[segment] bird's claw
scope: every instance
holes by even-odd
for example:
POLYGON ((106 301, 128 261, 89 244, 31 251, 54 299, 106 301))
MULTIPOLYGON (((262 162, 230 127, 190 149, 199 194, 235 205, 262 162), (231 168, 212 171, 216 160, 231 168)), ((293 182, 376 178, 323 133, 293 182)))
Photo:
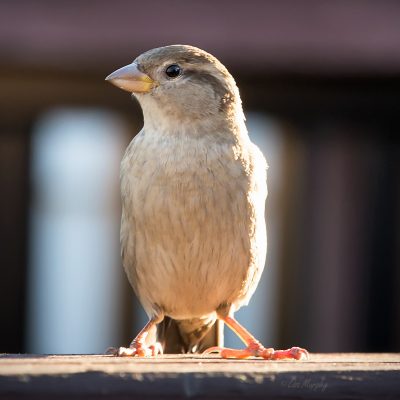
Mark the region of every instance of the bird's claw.
POLYGON ((215 353, 219 354, 223 358, 232 358, 243 359, 251 357, 261 357, 268 360, 293 359, 296 360, 306 360, 309 358, 309 354, 307 350, 297 347, 293 347, 289 349, 285 350, 275 350, 272 348, 265 348, 259 343, 252 343, 246 348, 241 350, 222 347, 212 347, 206 350, 203 354, 208 354, 215 353))
POLYGON ((147 345, 139 343, 132 343, 129 348, 121 347, 118 349, 115 355, 121 357, 148 357, 162 355, 163 351, 162 347, 160 343, 156 342, 156 343, 151 345, 147 345))
POLYGON ((308 351, 302 348, 298 347, 292 347, 292 348, 284 350, 280 350, 268 349, 265 350, 271 350, 273 351, 269 353, 269 358, 267 354, 266 355, 262 357, 272 360, 286 359, 301 360, 307 360, 309 359, 309 355, 308 351))

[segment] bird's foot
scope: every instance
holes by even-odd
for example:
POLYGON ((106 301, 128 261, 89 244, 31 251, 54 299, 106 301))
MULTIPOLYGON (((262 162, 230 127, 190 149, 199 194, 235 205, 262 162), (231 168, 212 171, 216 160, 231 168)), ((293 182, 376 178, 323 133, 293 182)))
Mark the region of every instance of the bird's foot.
POLYGON ((120 357, 148 357, 162 355, 163 351, 161 344, 157 342, 151 345, 147 345, 139 342, 133 342, 129 348, 121 347, 118 349, 113 349, 114 351, 108 353, 120 357))
POLYGON ((157 318, 152 318, 139 333, 131 343, 129 348, 121 347, 119 349, 111 348, 107 350, 106 354, 110 354, 121 357, 148 357, 155 356, 163 354, 163 349, 160 343, 152 340, 147 340, 150 330, 159 322, 157 318), (146 341, 152 343, 147 345, 146 341))
POLYGON ((285 350, 275 350, 272 348, 266 348, 258 342, 251 342, 246 349, 234 349, 222 347, 212 347, 206 350, 203 354, 208 354, 215 353, 219 354, 223 358, 232 358, 243 359, 251 357, 261 357, 268 360, 278 360, 282 359, 307 360, 309 356, 307 350, 297 347, 293 347, 289 349, 285 350))

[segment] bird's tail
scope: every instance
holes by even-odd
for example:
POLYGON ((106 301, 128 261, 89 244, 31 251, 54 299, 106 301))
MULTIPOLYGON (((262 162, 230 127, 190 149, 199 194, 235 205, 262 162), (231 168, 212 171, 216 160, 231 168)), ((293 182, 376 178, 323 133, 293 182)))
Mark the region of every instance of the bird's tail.
POLYGON ((185 320, 175 320, 165 316, 164 320, 157 325, 157 340, 162 346, 165 354, 200 353, 206 349, 213 346, 223 346, 223 324, 214 318, 197 318, 185 320))

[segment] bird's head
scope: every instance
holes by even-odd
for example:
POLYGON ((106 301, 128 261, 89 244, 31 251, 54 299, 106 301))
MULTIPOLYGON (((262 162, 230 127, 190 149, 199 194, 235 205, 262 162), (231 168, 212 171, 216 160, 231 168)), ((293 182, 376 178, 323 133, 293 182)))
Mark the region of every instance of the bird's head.
POLYGON ((186 45, 172 45, 148 51, 139 56, 130 64, 117 70, 105 79, 118 87, 132 93, 138 100, 143 110, 145 122, 160 126, 160 123, 167 124, 172 121, 184 124, 189 121, 193 126, 196 122, 205 123, 210 119, 215 123, 229 120, 233 123, 237 120, 243 120, 243 115, 239 93, 235 81, 226 68, 213 56, 198 48, 186 45))

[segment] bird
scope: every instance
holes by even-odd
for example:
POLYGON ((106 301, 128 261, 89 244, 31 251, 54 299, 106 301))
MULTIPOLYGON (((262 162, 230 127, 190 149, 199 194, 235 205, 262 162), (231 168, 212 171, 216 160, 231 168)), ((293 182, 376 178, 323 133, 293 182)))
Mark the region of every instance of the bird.
POLYGON ((293 359, 307 358, 309 352, 299 347, 281 350, 265 347, 235 319, 234 314, 240 307, 247 305, 259 282, 265 263, 267 246, 265 216, 265 203, 267 195, 267 163, 262 153, 250 139, 246 127, 239 90, 233 77, 218 59, 204 50, 188 45, 169 45, 146 51, 129 64, 108 75, 105 80, 136 97, 143 113, 143 128, 130 142, 122 159, 120 173, 122 208, 120 237, 122 262, 129 281, 141 304, 149 317, 149 321, 133 340, 129 347, 121 347, 115 351, 115 355, 137 357, 158 356, 164 353, 187 353, 216 354, 223 358, 238 358, 259 357, 271 360, 284 358, 293 359), (242 349, 225 348, 222 343, 222 328, 224 324, 236 333, 246 346, 242 349))

